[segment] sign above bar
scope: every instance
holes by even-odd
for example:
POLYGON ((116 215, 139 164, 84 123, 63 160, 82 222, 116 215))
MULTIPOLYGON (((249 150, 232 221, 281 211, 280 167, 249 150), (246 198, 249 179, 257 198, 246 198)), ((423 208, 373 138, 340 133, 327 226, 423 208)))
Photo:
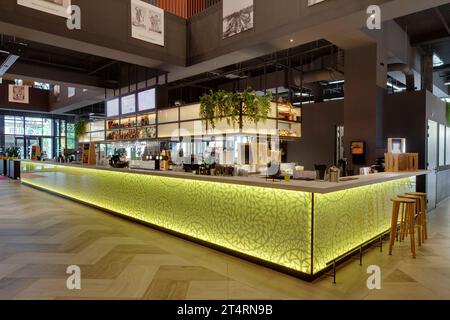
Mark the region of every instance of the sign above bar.
POLYGON ((71 5, 71 0, 17 0, 17 4, 23 6, 51 14, 59 16, 66 18, 70 16, 68 9, 71 5))
POLYGON ((119 98, 115 98, 106 102, 106 113, 108 118, 110 117, 114 117, 119 116, 119 110, 120 102, 119 98))
POLYGON ((153 89, 142 91, 138 93, 138 111, 143 111, 152 110, 156 108, 156 91, 153 87, 153 89))
POLYGON ((136 96, 135 94, 131 94, 129 95, 123 96, 121 99, 121 113, 122 115, 131 114, 136 112, 136 96))

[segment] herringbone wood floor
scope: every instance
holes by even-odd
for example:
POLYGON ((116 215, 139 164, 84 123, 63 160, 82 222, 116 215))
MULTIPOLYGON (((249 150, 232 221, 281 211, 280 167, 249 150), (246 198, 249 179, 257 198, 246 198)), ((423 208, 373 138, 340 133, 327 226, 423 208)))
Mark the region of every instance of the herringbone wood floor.
POLYGON ((364 257, 364 266, 360 267, 358 262, 349 262, 338 271, 338 285, 333 285, 330 279, 325 277, 313 283, 308 283, 198 245, 107 214, 103 212, 24 186, 17 182, 0 178, 0 299, 450 299, 450 202, 445 203, 430 216, 430 240, 420 249, 416 261, 410 258, 407 244, 396 245, 393 256, 389 257, 386 252, 380 253, 378 249, 371 249, 364 257), (380 265, 382 271, 382 290, 369 291, 366 286, 367 275, 366 268, 372 264, 380 265), (66 268, 70 265, 77 265, 81 267, 82 289, 71 291, 66 288, 66 268))

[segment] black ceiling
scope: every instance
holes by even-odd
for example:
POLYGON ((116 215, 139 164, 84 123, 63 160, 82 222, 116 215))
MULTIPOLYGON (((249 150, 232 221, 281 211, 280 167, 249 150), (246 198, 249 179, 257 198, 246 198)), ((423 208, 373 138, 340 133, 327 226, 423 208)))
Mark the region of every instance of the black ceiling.
POLYGON ((431 51, 435 53, 443 60, 444 64, 450 64, 450 3, 442 6, 419 12, 396 19, 396 21, 410 36, 412 46, 419 46, 425 51, 431 51))
MULTIPOLYGON (((145 73, 151 77, 162 72, 156 70, 147 68, 113 60, 76 51, 40 43, 0 34, 0 50, 6 51, 20 56, 19 61, 30 65, 30 67, 36 65, 54 68, 58 70, 74 72, 91 77, 97 77, 109 88, 116 88, 127 85, 129 81, 127 79, 129 73, 128 69, 145 69, 145 73)), ((8 56, 0 53, 0 63, 8 56)), ((143 70, 139 70, 139 74, 144 74, 143 70)), ((70 78, 66 80, 70 83, 70 78)))

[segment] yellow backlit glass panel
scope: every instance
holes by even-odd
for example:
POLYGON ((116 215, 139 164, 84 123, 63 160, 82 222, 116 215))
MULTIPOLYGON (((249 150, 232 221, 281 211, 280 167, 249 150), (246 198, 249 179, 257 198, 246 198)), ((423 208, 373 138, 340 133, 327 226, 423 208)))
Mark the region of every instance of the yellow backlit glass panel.
POLYGON ((22 162, 22 181, 29 184, 146 222, 162 227, 242 253, 305 273, 310 273, 311 253, 311 194, 293 191, 184 179, 64 166, 22 162))
POLYGON ((314 203, 314 273, 323 269, 333 260, 390 229, 392 203, 390 199, 404 193, 415 191, 415 177, 365 186, 327 194, 315 194, 314 203))

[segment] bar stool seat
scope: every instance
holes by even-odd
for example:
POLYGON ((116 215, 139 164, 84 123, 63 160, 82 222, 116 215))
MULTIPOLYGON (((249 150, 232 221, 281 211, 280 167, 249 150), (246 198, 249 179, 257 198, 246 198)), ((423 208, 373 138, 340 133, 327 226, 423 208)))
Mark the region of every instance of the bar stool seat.
POLYGON ((414 218, 415 206, 418 200, 413 199, 396 197, 390 200, 393 202, 391 224, 390 236, 389 251, 389 255, 392 255, 392 251, 397 235, 398 220, 400 211, 400 207, 402 204, 405 208, 406 219, 406 223, 411 231, 411 250, 413 258, 416 258, 415 243, 415 238, 414 240, 415 234, 414 218))
POLYGON ((428 240, 427 220, 427 215, 426 211, 427 203, 427 194, 422 192, 409 192, 405 194, 408 195, 421 196, 420 205, 420 211, 422 215, 421 218, 422 218, 421 223, 422 221, 422 240, 428 240))

